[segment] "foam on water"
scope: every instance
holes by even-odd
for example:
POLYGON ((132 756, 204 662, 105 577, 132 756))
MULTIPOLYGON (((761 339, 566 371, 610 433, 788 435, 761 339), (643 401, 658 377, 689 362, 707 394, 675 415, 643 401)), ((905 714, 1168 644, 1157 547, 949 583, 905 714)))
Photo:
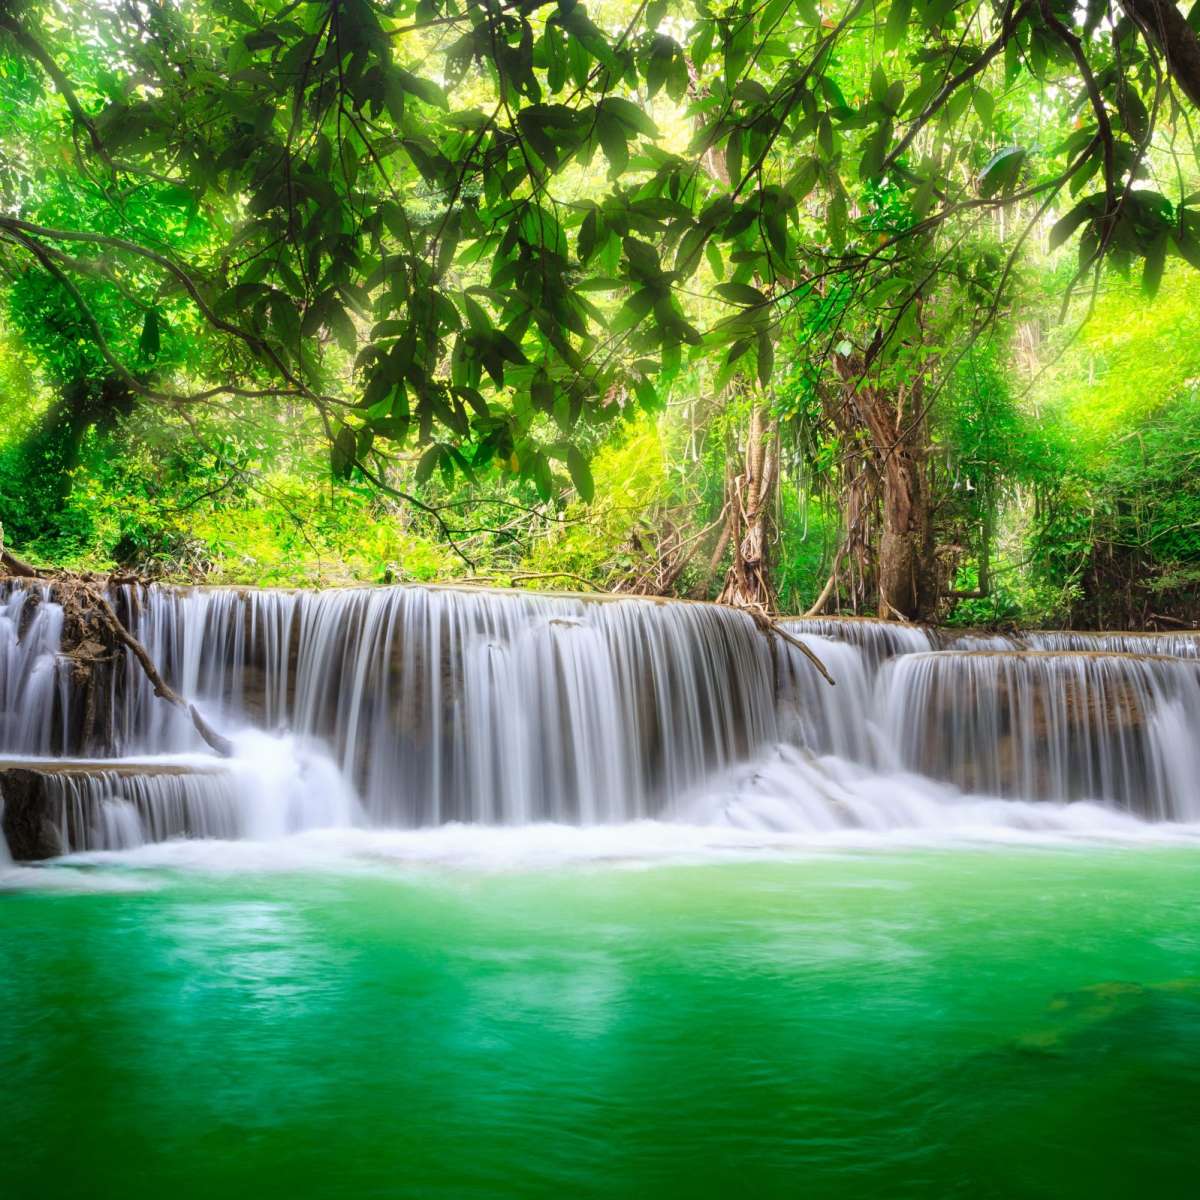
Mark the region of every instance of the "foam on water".
MULTIPOLYGON (((761 633, 746 615, 717 606, 410 587, 313 593, 119 588, 112 598, 174 685, 235 741, 235 756, 222 762, 201 751, 192 725, 154 695, 131 659, 119 659, 109 684, 109 755, 86 771, 48 772, 47 795, 62 847, 101 856, 69 861, 212 867, 217 860, 269 869, 307 859, 340 863, 647 861, 890 844, 968 844, 1043 840, 1192 841, 1200 818, 1200 664, 1189 636, 1050 634, 980 638, 873 620, 795 620, 788 627, 817 653, 838 681, 831 689, 796 648, 761 633)), ((12 587, 0 605, 0 750, 54 762, 69 749, 83 707, 58 654, 63 617, 50 589, 12 587)))
POLYGON ((129 851, 99 851, 56 859, 54 868, 18 869, 24 887, 67 887, 60 875, 80 876, 76 868, 119 868, 121 872, 195 872, 220 875, 325 871, 381 874, 390 878, 413 870, 540 871, 572 867, 625 868, 802 859, 817 855, 928 850, 999 852, 1009 848, 1128 848, 1140 846, 1200 848, 1200 825, 1155 825, 1095 812, 1075 812, 1058 824, 1031 817, 1028 826, 994 823, 988 804, 981 804, 956 827, 898 827, 886 831, 843 828, 816 834, 646 821, 622 825, 589 827, 537 824, 520 827, 453 824, 423 830, 331 830, 299 834, 272 842, 188 840, 151 844, 129 851))
POLYGON ((72 855, 57 861, 61 866, 236 874, 304 871, 369 872, 389 875, 414 870, 538 871, 574 866, 619 867, 714 863, 915 849, 998 849, 1009 847, 1175 846, 1200 848, 1200 823, 1153 823, 1092 803, 1021 802, 966 795, 914 775, 883 774, 831 756, 815 756, 780 743, 682 801, 676 820, 585 826, 544 823, 502 826, 456 823, 416 830, 385 830, 362 827, 315 829, 269 840, 224 841, 185 839, 72 855))

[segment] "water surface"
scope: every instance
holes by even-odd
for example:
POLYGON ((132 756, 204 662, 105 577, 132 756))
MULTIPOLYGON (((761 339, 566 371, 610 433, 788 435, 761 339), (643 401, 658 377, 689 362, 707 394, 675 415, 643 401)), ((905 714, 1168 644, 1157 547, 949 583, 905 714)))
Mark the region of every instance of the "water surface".
POLYGON ((353 849, 293 858, 262 848, 194 844, 10 874, 0 900, 0 1154, 9 1197, 724 1197, 728 1196, 1049 1198, 1193 1194, 1200 1157, 1200 847, 1058 846, 857 849, 669 863, 605 847, 590 861, 550 854, 466 867, 365 836, 353 849))

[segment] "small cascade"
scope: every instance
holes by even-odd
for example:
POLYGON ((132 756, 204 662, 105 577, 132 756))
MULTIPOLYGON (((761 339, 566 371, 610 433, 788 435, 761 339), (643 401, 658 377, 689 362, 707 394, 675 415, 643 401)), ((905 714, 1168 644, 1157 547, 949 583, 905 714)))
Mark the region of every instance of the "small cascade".
POLYGON ((782 622, 790 632, 799 635, 810 635, 855 646, 860 650, 870 670, 875 671, 887 660, 895 656, 922 652, 937 648, 934 632, 924 626, 901 623, 866 617, 787 618, 782 622))
POLYGON ((0 760, 0 832, 18 848, 17 858, 38 858, 75 852, 125 849, 179 838, 272 839, 309 829, 350 827, 362 818, 355 797, 334 763, 325 755, 313 753, 289 738, 274 738, 254 731, 238 736, 236 757, 227 761, 192 756, 109 760, 35 759, 0 760))
POLYGON ((108 770, 45 775, 45 806, 61 853, 107 849, 124 849, 178 838, 234 838, 240 836, 239 794, 230 776, 220 772, 159 772, 142 774, 108 770))
POLYGON ((945 630, 942 635, 938 649, 964 651, 1008 651, 1029 648, 1026 643, 1011 635, 974 632, 960 633, 955 631, 945 630))
POLYGON ((978 794, 1035 800, 1097 800, 1155 819, 1195 819, 1200 816, 1195 780, 1200 780, 1200 754, 1195 733, 1200 707, 1200 672, 1194 662, 1164 657, 1074 651, 946 652, 905 656, 890 663, 881 694, 881 722, 901 767, 978 794), (1192 736, 1180 736, 1190 722, 1192 736))
POLYGON ((781 741, 819 753, 859 762, 873 761, 874 733, 870 718, 872 708, 878 659, 856 642, 836 640, 830 637, 806 635, 803 639, 825 666, 837 683, 832 687, 819 677, 802 653, 789 647, 783 654, 778 676, 778 703, 781 741))
POLYGON ((1033 631, 1021 636, 1021 643, 1030 649, 1066 651, 1091 651, 1103 653, 1125 653, 1200 659, 1200 631, 1186 632, 1136 632, 1033 631))

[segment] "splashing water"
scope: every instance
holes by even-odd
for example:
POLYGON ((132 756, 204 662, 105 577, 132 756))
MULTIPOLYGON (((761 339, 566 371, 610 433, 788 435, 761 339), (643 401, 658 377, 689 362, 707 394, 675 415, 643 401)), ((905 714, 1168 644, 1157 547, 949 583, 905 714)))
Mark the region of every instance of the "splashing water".
MULTIPOLYGON (((876 620, 798 619, 787 623, 824 661, 838 683, 830 689, 795 648, 762 633, 744 613, 709 605, 414 587, 309 592, 116 588, 113 603, 176 689, 198 702, 214 725, 232 734, 238 753, 224 765, 204 755, 188 720, 160 701, 127 655, 105 681, 107 757, 83 770, 47 775, 47 808, 62 850, 123 849, 180 838, 269 839, 314 829, 442 826, 449 823, 612 825, 653 820, 749 831, 823 836, 851 831, 1129 832, 1138 820, 1200 822, 1200 666, 1188 635, 1028 634, 1021 639, 961 637, 876 620)), ((0 751, 23 757, 70 754, 84 703, 61 659, 62 612, 49 589, 12 586, 0 609, 0 751)))

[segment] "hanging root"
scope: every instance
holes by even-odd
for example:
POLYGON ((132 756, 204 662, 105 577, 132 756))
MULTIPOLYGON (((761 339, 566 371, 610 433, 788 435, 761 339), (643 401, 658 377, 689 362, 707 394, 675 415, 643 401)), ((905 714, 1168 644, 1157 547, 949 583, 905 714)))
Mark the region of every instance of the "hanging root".
POLYGON ((228 758, 234 755, 234 746, 228 738, 213 729, 193 705, 188 702, 166 683, 146 649, 129 631, 101 592, 85 577, 40 570, 22 561, 4 548, 2 526, 0 526, 0 566, 7 575, 23 580, 40 579, 50 583, 68 607, 73 605, 82 617, 84 610, 98 618, 113 640, 126 648, 130 652, 152 686, 155 695, 187 714, 200 737, 218 754, 228 758))
POLYGON ((233 757, 234 750, 232 742, 212 728, 193 705, 184 700, 162 677, 146 649, 128 630, 120 620, 108 600, 91 586, 85 584, 82 589, 94 611, 98 614, 112 636, 132 654, 153 688, 155 695, 188 714, 198 734, 214 751, 223 757, 233 757))
POLYGON ((836 682, 819 657, 801 640, 789 633, 760 606, 731 606, 750 616, 761 630, 769 635, 773 634, 802 652, 831 686, 835 686, 836 682))

